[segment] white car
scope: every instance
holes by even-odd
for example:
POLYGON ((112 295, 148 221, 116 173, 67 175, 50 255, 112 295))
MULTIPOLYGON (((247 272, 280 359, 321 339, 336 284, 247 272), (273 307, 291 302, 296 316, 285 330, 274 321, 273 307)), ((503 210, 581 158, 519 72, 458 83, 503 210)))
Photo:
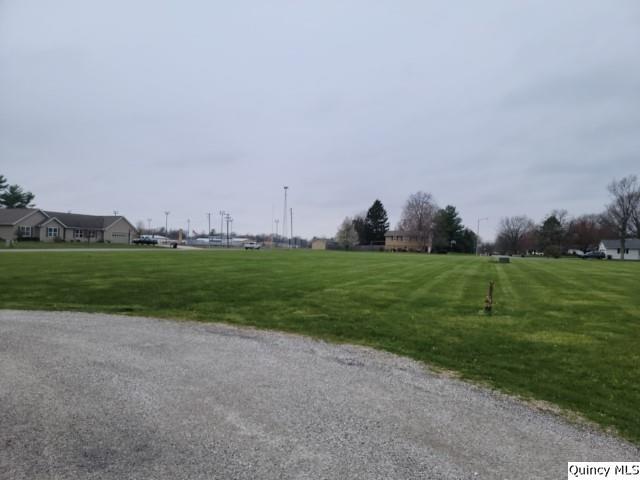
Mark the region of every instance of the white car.
POLYGON ((258 250, 261 248, 261 244, 257 242, 246 242, 244 245, 245 250, 249 250, 251 249, 258 250))

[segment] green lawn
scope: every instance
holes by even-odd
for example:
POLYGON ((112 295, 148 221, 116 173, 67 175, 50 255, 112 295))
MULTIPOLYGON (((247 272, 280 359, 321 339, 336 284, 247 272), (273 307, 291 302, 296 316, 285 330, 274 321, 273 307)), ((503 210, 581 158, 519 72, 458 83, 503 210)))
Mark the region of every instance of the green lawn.
POLYGON ((144 247, 149 248, 149 246, 139 246, 127 244, 96 242, 89 243, 85 242, 51 242, 29 241, 17 241, 8 246, 4 241, 0 241, 0 249, 59 249, 96 248, 100 249, 109 248, 142 248, 144 247))
POLYGON ((606 426, 614 426, 622 435, 640 444, 640 262, 516 259, 510 264, 494 264, 485 258, 400 254, 291 251, 157 251, 140 255, 133 252, 100 252, 0 254, 0 308, 93 311, 224 322, 303 333, 325 339, 369 345, 460 372, 465 378, 485 382, 505 391, 552 402, 606 426), (480 314, 489 279, 496 282, 494 316, 480 314))

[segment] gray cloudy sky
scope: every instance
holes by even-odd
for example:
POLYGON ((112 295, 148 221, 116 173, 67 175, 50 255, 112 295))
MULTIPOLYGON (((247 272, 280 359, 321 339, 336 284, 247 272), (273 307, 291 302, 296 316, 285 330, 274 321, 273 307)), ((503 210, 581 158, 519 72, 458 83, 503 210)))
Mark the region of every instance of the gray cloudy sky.
POLYGON ((453 204, 473 229, 479 216, 491 218, 482 227, 485 236, 492 236, 500 216, 526 213, 537 220, 554 207, 576 214, 601 210, 607 200, 606 185, 612 178, 640 172, 640 4, 637 0, 513 1, 250 1, 244 2, 136 0, 0 0, 0 173, 36 193, 37 205, 47 209, 104 214, 116 209, 135 221, 152 217, 154 224, 164 224, 163 210, 170 210, 169 225, 206 228, 206 211, 230 210, 237 232, 271 232, 272 211, 282 217, 282 184, 290 185, 290 204, 294 209, 294 234, 332 236, 343 217, 367 209, 376 197, 382 199, 395 226, 407 195, 421 189, 432 193, 440 205, 453 204))

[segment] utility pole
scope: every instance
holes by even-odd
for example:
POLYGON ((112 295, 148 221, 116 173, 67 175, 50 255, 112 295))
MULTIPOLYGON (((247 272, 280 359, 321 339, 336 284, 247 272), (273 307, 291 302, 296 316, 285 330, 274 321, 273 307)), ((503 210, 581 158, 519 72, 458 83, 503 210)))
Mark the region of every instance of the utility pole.
POLYGON ((288 211, 287 210, 287 192, 289 187, 288 186, 284 186, 284 209, 282 223, 283 223, 282 232, 286 240, 287 236, 287 232, 286 223, 288 211))
POLYGON ((168 239, 168 217, 170 213, 169 211, 166 211, 164 212, 165 216, 165 235, 168 239))
POLYGON ((483 221, 488 220, 488 217, 484 217, 482 218, 478 218, 477 224, 476 239, 476 255, 479 255, 479 241, 480 235, 479 237, 480 227, 480 222, 483 221))
POLYGON ((293 243, 294 249, 295 247, 295 243, 293 233, 293 210, 294 209, 290 208, 290 234, 291 234, 290 238, 291 238, 289 243, 291 248, 291 244, 293 243))

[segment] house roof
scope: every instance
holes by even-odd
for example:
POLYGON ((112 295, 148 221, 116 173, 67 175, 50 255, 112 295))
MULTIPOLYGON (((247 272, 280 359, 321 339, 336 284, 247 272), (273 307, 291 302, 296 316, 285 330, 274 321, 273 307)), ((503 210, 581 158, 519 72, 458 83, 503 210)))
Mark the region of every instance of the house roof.
POLYGON ((110 226, 120 219, 123 219, 131 225, 123 216, 103 216, 47 211, 31 208, 18 208, 12 209, 4 208, 0 208, 0 225, 16 225, 21 220, 28 217, 37 212, 41 212, 48 218, 41 223, 41 225, 50 221, 55 218, 56 220, 67 228, 101 230, 110 226))
MULTIPOLYGON (((614 249, 621 248, 621 243, 619 239, 612 240, 606 239, 601 241, 603 245, 604 245, 606 249, 614 249)), ((625 242, 625 248, 632 249, 640 249, 640 239, 636 238, 627 238, 625 242)))
POLYGON ((390 230, 385 233, 385 237, 392 236, 406 235, 407 236, 418 236, 419 234, 415 232, 409 231, 394 230, 390 230))
POLYGON ((115 222, 117 220, 124 217, 118 216, 106 216, 90 215, 70 213, 46 211, 44 213, 50 217, 55 218, 58 220, 68 228, 87 229, 103 229, 115 222))
POLYGON ((0 225, 14 225, 20 220, 38 211, 38 209, 28 208, 0 208, 0 225))

